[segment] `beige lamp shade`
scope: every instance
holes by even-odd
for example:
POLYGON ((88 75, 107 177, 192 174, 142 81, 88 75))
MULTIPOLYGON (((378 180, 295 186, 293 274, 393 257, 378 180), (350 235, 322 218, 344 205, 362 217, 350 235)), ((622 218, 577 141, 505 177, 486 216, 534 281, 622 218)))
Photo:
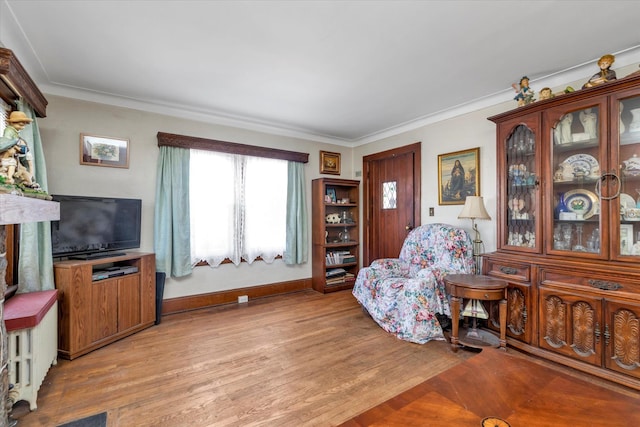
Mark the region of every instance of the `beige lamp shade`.
POLYGON ((463 209, 459 215, 457 219, 469 219, 476 220, 474 219, 490 220, 491 218, 487 212, 484 205, 483 197, 479 196, 467 196, 465 202, 463 209))

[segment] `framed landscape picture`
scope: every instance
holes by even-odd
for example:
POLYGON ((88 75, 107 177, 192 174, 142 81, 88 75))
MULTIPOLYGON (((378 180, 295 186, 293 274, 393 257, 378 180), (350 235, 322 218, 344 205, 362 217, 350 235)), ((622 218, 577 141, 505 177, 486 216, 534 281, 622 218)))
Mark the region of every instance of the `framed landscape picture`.
POLYGON ((438 183, 439 205, 463 205, 467 196, 480 196, 480 182, 479 147, 476 148, 438 155, 438 183))
POLYGON ((86 165, 125 168, 129 168, 129 140, 127 139, 90 135, 88 134, 80 134, 80 164, 86 165))

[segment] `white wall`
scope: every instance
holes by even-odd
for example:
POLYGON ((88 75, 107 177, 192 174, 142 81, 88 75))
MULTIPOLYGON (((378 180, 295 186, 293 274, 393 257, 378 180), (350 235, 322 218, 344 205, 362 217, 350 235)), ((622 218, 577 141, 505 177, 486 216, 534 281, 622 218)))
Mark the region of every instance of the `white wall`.
MULTIPOLYGON (((481 109, 357 147, 353 151, 356 172, 362 168, 362 160, 364 156, 417 142, 422 142, 421 224, 443 222, 462 227, 471 232, 471 220, 458 220, 457 217, 462 209, 462 205, 438 205, 438 155, 472 148, 480 147, 480 195, 484 197, 485 205, 492 219, 488 221, 477 221, 486 252, 494 251, 497 247, 496 198, 497 175, 496 126, 486 118, 518 107, 514 100, 481 109), (436 208, 434 217, 428 216, 430 207, 436 208)), ((547 84, 551 88, 553 93, 561 93, 567 85, 579 90, 593 73, 589 72, 584 77, 574 81, 554 81, 559 86, 554 86, 549 82, 539 82, 531 87, 537 92, 547 84)), ((638 64, 634 63, 620 68, 616 68, 618 78, 622 78, 638 70, 638 64)))
MULTIPOLYGON (((343 178, 353 178, 352 149, 288 137, 284 137, 193 121, 188 121, 151 113, 49 95, 45 95, 48 101, 47 117, 37 120, 41 133, 47 166, 48 190, 49 194, 61 194, 141 198, 143 203, 141 250, 148 252, 154 251, 153 226, 158 149, 156 136, 158 131, 309 153, 309 162, 304 169, 307 180, 308 211, 311 216, 310 196, 312 179, 319 177, 319 150, 341 152, 343 178), (80 165, 80 133, 130 139, 130 167, 126 169, 80 165)), ((300 266, 287 266, 277 259, 272 266, 258 260, 251 265, 244 263, 237 267, 232 264, 226 264, 214 269, 209 267, 197 267, 193 275, 178 280, 169 278, 165 285, 165 298, 170 298, 307 278, 311 277, 311 263, 300 266)), ((228 183, 211 183, 211 197, 215 197, 215 187, 228 183)))
MULTIPOLYGON (((153 251, 153 210, 155 202, 156 166, 158 149, 156 135, 158 131, 310 153, 306 168, 307 190, 310 198, 312 179, 319 177, 319 151, 323 150, 342 153, 342 178, 354 179, 356 171, 362 170, 362 156, 420 141, 422 142, 422 223, 445 222, 461 226, 470 230, 470 221, 456 219, 462 206, 438 206, 437 155, 480 146, 480 188, 492 221, 479 221, 478 225, 487 252, 496 249, 496 156, 495 125, 486 118, 516 107, 515 101, 505 102, 431 124, 354 148, 346 147, 174 118, 162 115, 66 98, 45 94, 49 102, 46 118, 38 119, 47 163, 50 194, 69 194, 132 197, 143 199, 143 226, 141 251, 153 251), (79 165, 79 133, 131 139, 130 169, 113 168, 79 165), (428 217, 429 207, 435 207, 435 217, 428 217)), ((238 266, 224 265, 218 268, 198 267, 192 276, 180 280, 170 279, 166 283, 165 298, 170 298, 307 278, 311 276, 311 264, 292 267, 277 261, 271 265, 260 262, 238 266)), ((590 71, 578 80, 548 85, 557 93, 569 85, 578 88, 594 73, 590 71)), ((616 69, 619 79, 638 69, 637 63, 616 69)), ((532 88, 537 91, 547 84, 532 82, 532 88)), ((215 187, 220 183, 211 183, 211 197, 215 197, 215 187)))

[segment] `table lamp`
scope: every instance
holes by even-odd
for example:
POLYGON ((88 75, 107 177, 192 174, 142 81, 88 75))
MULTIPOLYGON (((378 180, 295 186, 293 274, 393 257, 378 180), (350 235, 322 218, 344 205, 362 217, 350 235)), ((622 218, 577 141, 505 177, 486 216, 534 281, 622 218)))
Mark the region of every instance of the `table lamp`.
POLYGON ((467 196, 465 202, 463 209, 457 219, 471 219, 472 224, 472 228, 475 232, 475 237, 473 241, 473 253, 475 268, 475 273, 479 274, 481 270, 481 254, 483 251, 483 243, 480 237, 479 231, 475 222, 476 219, 486 220, 490 220, 491 218, 487 212, 484 205, 483 197, 479 196, 467 196))

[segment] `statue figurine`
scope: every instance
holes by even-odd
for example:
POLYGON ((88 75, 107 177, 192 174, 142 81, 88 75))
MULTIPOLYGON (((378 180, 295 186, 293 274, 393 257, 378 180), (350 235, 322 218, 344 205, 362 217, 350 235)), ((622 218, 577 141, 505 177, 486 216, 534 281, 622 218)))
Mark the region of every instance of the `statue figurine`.
POLYGON ((34 170, 33 157, 25 140, 20 137, 20 132, 34 120, 27 117, 26 114, 20 111, 12 111, 7 120, 7 125, 0 140, 0 183, 10 186, 15 186, 19 188, 28 189, 45 194, 40 188, 39 184, 34 179, 34 170))
POLYGON ((520 79, 519 86, 514 83, 512 86, 517 94, 514 98, 517 102, 518 106, 522 106, 527 105, 535 101, 534 96, 534 91, 529 86, 529 78, 526 76, 524 76, 520 79))
POLYGON ((554 95, 549 87, 542 88, 539 94, 539 99, 540 101, 553 98, 555 96, 554 95))
POLYGON ((600 69, 600 72, 596 73, 583 85, 583 89, 592 87, 617 79, 615 71, 610 69, 613 64, 615 60, 614 55, 607 54, 602 56, 598 61, 598 65, 600 69))

